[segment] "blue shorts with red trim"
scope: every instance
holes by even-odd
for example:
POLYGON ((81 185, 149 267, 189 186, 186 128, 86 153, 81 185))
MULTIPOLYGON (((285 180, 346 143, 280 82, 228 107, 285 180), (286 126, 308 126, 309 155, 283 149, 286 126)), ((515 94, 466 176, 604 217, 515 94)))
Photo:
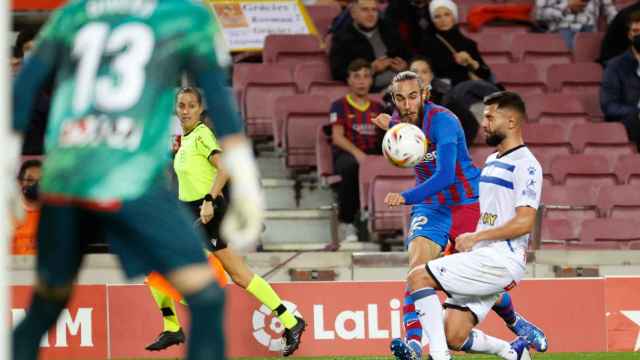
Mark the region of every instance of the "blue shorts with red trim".
POLYGON ((448 244, 449 240, 454 241, 456 237, 463 233, 475 231, 480 215, 479 203, 474 203, 455 206, 423 204, 413 206, 411 214, 411 220, 409 234, 405 240, 405 248, 408 248, 410 243, 417 237, 424 237, 437 244, 444 250, 448 244))

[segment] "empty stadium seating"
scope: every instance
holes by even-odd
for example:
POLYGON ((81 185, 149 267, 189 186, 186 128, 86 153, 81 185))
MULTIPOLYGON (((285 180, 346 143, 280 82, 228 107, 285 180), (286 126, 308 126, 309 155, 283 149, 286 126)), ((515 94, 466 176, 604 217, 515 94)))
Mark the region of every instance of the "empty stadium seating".
POLYGON ((598 218, 586 220, 583 224, 580 234, 580 244, 587 247, 604 248, 628 248, 631 241, 640 241, 640 226, 638 226, 637 220, 625 219, 598 218))
POLYGON ((552 65, 557 64, 569 64, 572 60, 571 54, 564 41, 560 35, 556 33, 525 33, 523 34, 515 34, 512 39, 512 46, 514 58, 518 59, 521 62, 535 65, 543 72, 552 65))
POLYGON ((398 168, 393 166, 382 156, 373 156, 367 156, 366 163, 361 165, 359 168, 359 189, 361 210, 365 210, 368 208, 369 188, 371 181, 377 176, 413 176, 415 171, 411 168, 398 168))
POLYGON ((334 174, 334 172, 331 143, 329 136, 325 130, 328 125, 320 125, 316 131, 316 163, 318 176, 324 184, 329 185, 339 182, 341 179, 339 175, 334 174))
POLYGON ((321 46, 319 39, 315 35, 297 34, 273 34, 267 36, 265 40, 263 54, 263 63, 270 63, 287 64, 294 66, 297 64, 311 62, 327 62, 325 50, 321 46))
POLYGON ((296 93, 296 87, 291 72, 280 67, 269 67, 259 72, 251 72, 251 74, 246 80, 243 97, 243 112, 245 119, 248 135, 254 137, 271 135, 273 130, 273 124, 272 126, 275 100, 279 97, 293 95, 296 93))
POLYGON ((600 213, 606 217, 631 219, 640 220, 640 192, 637 186, 631 185, 622 185, 618 186, 606 187, 601 188, 597 200, 597 206, 600 213))
POLYGON ((589 120, 589 115, 580 98, 577 94, 547 94, 543 95, 530 95, 524 97, 527 109, 528 121, 538 121, 544 123, 550 123, 562 125, 568 128, 577 123, 583 123, 589 120))
POLYGON ((371 182, 368 196, 370 227, 371 231, 379 233, 384 232, 392 232, 402 230, 403 223, 402 218, 402 207, 391 208, 384 204, 384 199, 389 192, 400 192, 415 186, 415 178, 412 176, 386 176, 375 176, 371 182))
POLYGON ((320 36, 324 37, 326 35, 333 20, 340 12, 340 7, 336 4, 335 6, 331 5, 307 5, 307 9, 308 13, 314 24, 320 36))
POLYGON ((288 117, 292 115, 305 114, 325 114, 325 121, 322 123, 328 123, 328 117, 331 101, 325 97, 299 94, 298 95, 284 96, 279 97, 275 100, 273 121, 272 123, 273 127, 274 145, 279 147, 283 144, 285 131, 285 122, 288 117))
POLYGON ((492 70, 495 75, 497 80, 505 86, 508 90, 517 92, 523 95, 534 94, 543 94, 546 90, 545 80, 536 66, 532 64, 522 63, 509 63, 507 64, 495 64, 492 66, 492 70))
POLYGON ((600 89, 600 85, 602 78, 602 68, 599 64, 591 62, 583 63, 559 64, 551 65, 547 70, 547 82, 551 91, 565 94, 572 93, 587 93, 598 94, 600 89))
POLYGON ((560 185, 574 185, 589 184, 601 186, 606 185, 616 185, 616 179, 613 173, 613 166, 609 162, 605 156, 596 154, 577 154, 573 155, 560 155, 554 158, 551 164, 551 173, 554 183, 560 185))
POLYGON ((620 183, 633 185, 640 186, 640 155, 636 154, 631 154, 619 158, 615 165, 615 172, 618 178, 620 183))
POLYGON ((575 48, 573 52, 573 58, 574 62, 594 62, 600 55, 601 44, 605 34, 601 32, 580 32, 576 34, 575 41, 575 48))
POLYGON ((621 123, 612 122, 602 123, 593 123, 577 124, 571 128, 571 141, 574 151, 587 154, 599 154, 607 157, 609 163, 613 164, 620 156, 635 153, 635 146, 630 145, 626 130, 621 123))

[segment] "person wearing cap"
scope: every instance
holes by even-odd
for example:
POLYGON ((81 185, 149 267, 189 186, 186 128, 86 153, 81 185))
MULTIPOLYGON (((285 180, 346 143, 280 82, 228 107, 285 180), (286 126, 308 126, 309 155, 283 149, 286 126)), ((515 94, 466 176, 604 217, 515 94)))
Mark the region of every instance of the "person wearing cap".
POLYGON ((421 49, 421 54, 431 60, 436 77, 449 82, 452 87, 464 81, 471 80, 492 80, 492 74, 490 69, 483 60, 478 50, 476 42, 462 34, 458 25, 459 14, 457 5, 452 0, 432 0, 429 5, 429 10, 433 25, 433 30, 428 33, 421 49))

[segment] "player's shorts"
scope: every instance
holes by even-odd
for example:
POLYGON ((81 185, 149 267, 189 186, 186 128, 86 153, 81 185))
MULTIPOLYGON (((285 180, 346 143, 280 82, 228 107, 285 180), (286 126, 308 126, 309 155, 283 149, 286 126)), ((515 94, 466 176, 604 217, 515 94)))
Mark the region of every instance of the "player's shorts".
POLYGON ((501 293, 515 286, 515 279, 507 267, 500 264, 492 248, 486 247, 469 252, 459 253, 439 258, 428 262, 426 268, 431 276, 448 296, 444 306, 458 309, 472 311, 478 323, 484 319, 495 303, 501 293))
POLYGON ((75 279, 88 243, 99 239, 108 243, 111 252, 117 255, 127 276, 131 277, 148 274, 154 270, 164 275, 180 268, 195 264, 208 264, 202 249, 202 234, 192 226, 192 217, 188 210, 178 201, 174 193, 162 186, 155 186, 139 198, 120 202, 100 203, 81 200, 64 199, 45 195, 39 224, 37 268, 39 277, 50 286, 61 286, 68 285, 75 279))
POLYGON ((220 236, 220 227, 227 209, 227 202, 223 197, 219 196, 214 201, 214 216, 207 224, 203 224, 199 221, 196 220, 200 218, 200 210, 203 200, 198 200, 190 202, 185 202, 191 211, 194 217, 194 223, 199 224, 199 227, 204 231, 206 239, 204 244, 206 249, 213 252, 227 248, 227 244, 220 236))
POLYGON ((453 240, 462 233, 475 231, 480 214, 479 204, 477 202, 469 204, 451 206, 441 205, 414 205, 411 214, 411 221, 409 234, 405 240, 405 247, 408 248, 409 244, 417 237, 424 237, 429 239, 439 245, 444 250, 449 240, 453 240))

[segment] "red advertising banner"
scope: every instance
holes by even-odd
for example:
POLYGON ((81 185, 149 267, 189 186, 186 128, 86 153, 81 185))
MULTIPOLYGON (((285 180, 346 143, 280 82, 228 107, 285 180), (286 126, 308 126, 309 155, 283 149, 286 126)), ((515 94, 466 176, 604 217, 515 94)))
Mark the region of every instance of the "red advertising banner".
POLYGON ((622 277, 607 278, 605 285, 606 307, 608 349, 610 351, 640 351, 640 278, 622 277))
MULTIPOLYGON (((108 355, 106 286, 102 285, 77 287, 69 305, 62 313, 57 322, 43 339, 41 345, 43 359, 59 359, 63 360, 80 359, 104 359, 108 355)), ((18 323, 24 316, 31 301, 31 287, 25 286, 13 286, 11 298, 11 318, 14 325, 18 323)))
MULTIPOLYGON (((640 350, 640 298, 629 294, 640 294, 640 278, 609 278, 605 279, 565 279, 527 280, 511 291, 516 310, 545 330, 549 340, 549 352, 634 351, 640 350)), ((387 356, 390 339, 401 336, 402 302, 404 282, 306 282, 273 284, 275 288, 289 309, 303 316, 309 323, 298 356, 356 356, 360 355, 387 356)), ((174 347, 162 352, 148 352, 144 349, 162 330, 162 318, 147 288, 141 285, 116 286, 80 286, 68 311, 49 334, 47 347, 43 347, 45 359, 103 359, 107 356, 114 359, 127 358, 175 358, 184 354, 185 346, 174 347)), ((269 310, 238 286, 227 286, 226 324, 227 353, 230 357, 278 356, 281 349, 282 326, 269 310)), ((488 333, 508 340, 515 338, 497 315, 491 313, 480 327, 488 333)), ((28 287, 14 287, 12 316, 17 321, 28 303, 28 287)), ((188 329, 188 316, 185 306, 178 305, 179 317, 184 327, 188 329)))
POLYGON ((66 0, 12 0, 12 10, 17 11, 42 10, 52 10, 62 5, 68 1, 66 0))

